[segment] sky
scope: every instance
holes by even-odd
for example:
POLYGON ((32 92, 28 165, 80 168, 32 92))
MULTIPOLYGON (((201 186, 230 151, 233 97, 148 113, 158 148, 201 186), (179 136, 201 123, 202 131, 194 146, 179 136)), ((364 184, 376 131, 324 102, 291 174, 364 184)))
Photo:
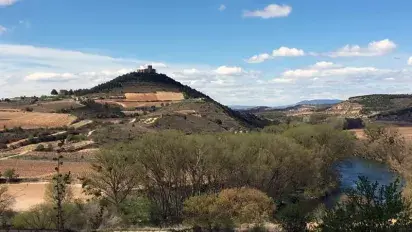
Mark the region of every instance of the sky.
POLYGON ((302 100, 326 98, 343 99, 353 96, 378 93, 411 93, 412 85, 412 0, 347 0, 343 1, 315 0, 161 0, 0 0, 0 98, 49 94, 52 89, 88 88, 150 64, 160 72, 201 91, 226 105, 264 105, 271 106, 291 104, 302 100))

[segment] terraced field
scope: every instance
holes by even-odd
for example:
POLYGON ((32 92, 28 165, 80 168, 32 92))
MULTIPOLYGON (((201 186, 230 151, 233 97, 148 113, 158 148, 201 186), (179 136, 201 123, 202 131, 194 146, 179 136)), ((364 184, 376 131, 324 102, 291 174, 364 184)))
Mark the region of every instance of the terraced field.
POLYGON ((14 112, 4 111, 0 111, 0 130, 6 128, 21 127, 25 129, 42 128, 51 128, 60 127, 64 126, 69 125, 76 120, 75 116, 67 114, 48 113, 30 112, 18 111, 14 112))
MULTIPOLYGON (((0 161, 0 172, 3 173, 6 169, 14 168, 19 176, 23 178, 35 178, 48 179, 54 174, 55 170, 56 163, 55 161, 33 160, 10 159, 0 161)), ((61 169, 62 172, 71 172, 74 178, 81 176, 88 172, 90 167, 90 164, 86 162, 64 162, 64 163, 61 169)))
MULTIPOLYGON (((407 141, 411 141, 412 143, 412 127, 410 126, 406 127, 395 127, 399 132, 407 141)), ((353 129, 349 131, 352 131, 357 137, 357 138, 361 139, 365 139, 366 137, 366 136, 363 129, 353 129)))

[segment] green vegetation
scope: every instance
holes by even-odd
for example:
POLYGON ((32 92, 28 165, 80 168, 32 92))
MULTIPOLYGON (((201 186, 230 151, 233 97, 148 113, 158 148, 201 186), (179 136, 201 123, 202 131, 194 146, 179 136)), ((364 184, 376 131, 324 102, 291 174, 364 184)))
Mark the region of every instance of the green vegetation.
POLYGON ((209 229, 210 230, 214 228, 231 228, 242 223, 257 223, 257 224, 269 221, 274 210, 274 203, 268 196, 259 190, 246 188, 240 188, 236 189, 224 189, 218 194, 208 194, 191 197, 184 202, 184 208, 185 222, 190 225, 209 229))
POLYGON ((348 190, 347 194, 347 198, 343 203, 339 203, 334 209, 326 213, 321 227, 323 231, 334 231, 338 232, 355 231, 380 231, 384 232, 389 231, 409 231, 412 229, 411 206, 402 196, 400 189, 399 180, 387 186, 379 186, 378 183, 371 183, 365 178, 361 177, 357 183, 357 188, 348 190))
POLYGON ((8 169, 4 171, 3 175, 7 180, 7 182, 12 182, 16 180, 19 176, 16 172, 15 169, 8 169))
POLYGON ((412 105, 412 95, 406 94, 375 94, 373 95, 369 95, 353 97, 349 98, 349 101, 363 105, 365 113, 368 113, 372 111, 384 111, 403 108, 412 105))
POLYGON ((147 134, 137 140, 119 144, 105 150, 96 157, 97 161, 93 166, 94 172, 83 181, 87 191, 98 199, 107 202, 109 206, 120 211, 122 205, 126 200, 134 195, 137 187, 144 190, 145 196, 156 206, 161 222, 180 222, 183 218, 183 203, 188 198, 223 190, 223 186, 228 186, 240 188, 246 186, 262 191, 277 202, 289 200, 289 196, 294 195, 299 199, 314 198, 322 196, 337 185, 337 178, 332 168, 333 163, 352 154, 354 137, 344 131, 335 129, 326 125, 308 125, 304 127, 290 128, 281 134, 275 135, 267 133, 231 134, 219 134, 187 135, 174 131, 169 131, 153 134, 147 134))

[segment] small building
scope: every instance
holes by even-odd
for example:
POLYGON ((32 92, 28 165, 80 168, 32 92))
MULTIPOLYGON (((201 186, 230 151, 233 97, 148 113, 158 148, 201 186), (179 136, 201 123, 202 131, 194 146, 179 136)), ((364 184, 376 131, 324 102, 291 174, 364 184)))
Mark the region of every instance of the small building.
POLYGON ((152 65, 148 65, 147 68, 140 69, 139 68, 138 73, 147 73, 151 74, 156 73, 156 69, 153 69, 152 65))

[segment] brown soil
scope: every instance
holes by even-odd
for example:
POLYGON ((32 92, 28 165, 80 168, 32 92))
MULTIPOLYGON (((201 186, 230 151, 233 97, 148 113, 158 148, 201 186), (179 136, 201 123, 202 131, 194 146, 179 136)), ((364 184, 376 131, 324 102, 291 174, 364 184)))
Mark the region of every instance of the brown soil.
POLYGON ((72 122, 76 120, 76 117, 68 114, 45 113, 31 112, 0 112, 0 129, 1 131, 4 127, 9 128, 17 127, 21 127, 25 129, 42 128, 49 127, 53 128, 54 127, 61 127, 66 125, 70 125, 72 122))
MULTIPOLYGON (((11 208, 16 211, 25 211, 38 204, 44 203, 44 195, 46 187, 48 183, 46 182, 31 183, 9 184, 8 187, 8 191, 14 198, 15 196, 15 201, 11 208)), ((75 199, 85 200, 89 197, 82 193, 81 185, 77 184, 78 185, 71 185, 74 200, 75 199)))
POLYGON ((160 92, 152 93, 127 93, 125 94, 127 101, 137 101, 141 102, 156 101, 180 101, 184 99, 184 97, 182 93, 176 92, 170 92, 158 91, 160 92))
MULTIPOLYGON (((395 127, 404 138, 408 141, 412 141, 412 127, 395 127)), ((365 139, 366 137, 366 136, 363 129, 353 129, 349 131, 351 131, 355 134, 357 138, 361 139, 365 139)))
MULTIPOLYGON (((56 162, 54 161, 29 160, 13 159, 8 159, 0 161, 0 171, 2 174, 5 170, 13 168, 20 177, 25 178, 43 178, 47 179, 51 177, 55 172, 56 162)), ((64 162, 61 171, 64 172, 71 172, 74 178, 82 176, 87 173, 90 167, 90 164, 86 162, 64 162)))

